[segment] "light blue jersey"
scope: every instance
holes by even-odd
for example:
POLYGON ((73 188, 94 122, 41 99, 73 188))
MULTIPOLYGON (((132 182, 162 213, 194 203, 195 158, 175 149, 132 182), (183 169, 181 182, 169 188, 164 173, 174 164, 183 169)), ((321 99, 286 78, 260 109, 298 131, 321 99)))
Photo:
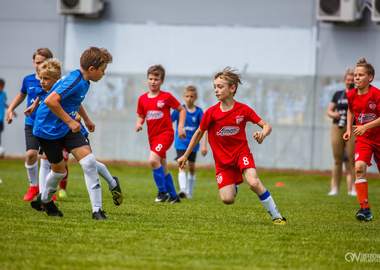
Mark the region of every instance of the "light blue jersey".
MULTIPOLYGON (((202 109, 196 106, 195 105, 196 109, 195 112, 189 112, 186 107, 187 106, 183 105, 186 110, 186 119, 184 128, 186 133, 186 137, 183 141, 179 139, 178 132, 179 112, 176 110, 174 110, 171 116, 172 123, 173 122, 177 122, 176 124, 175 139, 175 149, 182 150, 186 150, 195 132, 198 128, 200 124, 203 113, 202 109)), ((197 144, 193 151, 193 152, 197 152, 199 149, 199 144, 197 144)))
MULTIPOLYGON (((54 92, 58 93, 62 99, 60 104, 65 112, 74 120, 78 110, 88 91, 90 83, 84 80, 82 73, 79 69, 64 76, 55 83, 48 95, 54 92)), ((42 102, 37 111, 34 125, 33 134, 38 137, 51 140, 57 139, 65 136, 70 130, 69 126, 65 123, 48 108, 46 104, 42 102)))
MULTIPOLYGON (((36 88, 40 83, 40 81, 36 78, 36 74, 32 74, 24 77, 22 85, 20 92, 23 94, 27 95, 27 103, 26 108, 27 108, 33 104, 37 97, 36 92, 36 88)), ((35 117, 37 109, 29 116, 25 117, 25 125, 35 126, 34 125, 35 117)))

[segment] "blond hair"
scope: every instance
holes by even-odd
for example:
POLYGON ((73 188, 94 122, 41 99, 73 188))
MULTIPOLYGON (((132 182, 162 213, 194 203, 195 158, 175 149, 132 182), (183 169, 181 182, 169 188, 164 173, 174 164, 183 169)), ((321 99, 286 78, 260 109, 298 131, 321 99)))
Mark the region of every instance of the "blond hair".
POLYGON ((368 75, 372 75, 374 78, 375 74, 375 71, 372 65, 368 62, 366 60, 363 56, 356 65, 356 67, 363 67, 366 71, 368 75))
POLYGON ((354 76, 354 69, 353 69, 349 67, 346 69, 346 72, 344 76, 344 80, 347 76, 354 76))
POLYGON ((58 59, 52 58, 46 60, 38 66, 38 74, 41 74, 41 72, 45 72, 49 75, 55 78, 56 77, 61 77, 61 63, 58 59))
POLYGON ((191 92, 195 94, 196 97, 197 95, 197 88, 195 86, 189 85, 191 86, 187 86, 184 90, 184 93, 191 92))

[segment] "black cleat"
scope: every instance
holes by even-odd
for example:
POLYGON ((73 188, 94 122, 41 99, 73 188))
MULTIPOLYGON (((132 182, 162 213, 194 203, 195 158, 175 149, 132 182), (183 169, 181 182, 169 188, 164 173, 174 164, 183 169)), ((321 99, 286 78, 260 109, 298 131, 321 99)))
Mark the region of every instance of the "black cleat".
POLYGON ((166 202, 171 203, 180 203, 181 202, 179 197, 174 197, 170 196, 169 200, 166 202))
POLYGON ((116 187, 112 190, 111 191, 111 192, 113 199, 114 204, 118 206, 119 205, 123 202, 123 195, 120 186, 118 178, 115 176, 113 176, 113 180, 114 178, 117 184, 116 187))
POLYGON ((43 211, 43 209, 40 204, 37 200, 32 200, 31 203, 31 207, 38 211, 43 211))
POLYGON ((157 196, 155 200, 155 202, 165 202, 169 197, 169 195, 165 192, 161 192, 159 191, 157 196))
POLYGON ((43 210, 50 216, 58 216, 62 217, 63 216, 62 212, 58 209, 56 205, 53 201, 53 200, 47 203, 43 203, 41 199, 41 192, 37 197, 37 201, 40 205, 43 210))
POLYGON ((107 217, 105 215, 105 211, 100 210, 97 212, 93 212, 92 217, 93 219, 100 220, 107 220, 107 217))

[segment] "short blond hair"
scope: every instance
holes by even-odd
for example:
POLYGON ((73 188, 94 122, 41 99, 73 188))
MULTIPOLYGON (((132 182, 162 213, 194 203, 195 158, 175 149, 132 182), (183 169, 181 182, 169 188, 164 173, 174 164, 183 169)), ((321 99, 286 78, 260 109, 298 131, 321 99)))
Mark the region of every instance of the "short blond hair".
POLYGON ((41 74, 41 72, 47 72, 50 76, 55 77, 61 77, 62 70, 61 66, 62 66, 60 61, 58 59, 54 58, 51 58, 46 60, 38 66, 38 74, 41 74))
POLYGON ((197 96, 197 88, 195 86, 191 85, 186 87, 185 86, 184 93, 191 92, 192 92, 196 95, 194 96, 197 96))

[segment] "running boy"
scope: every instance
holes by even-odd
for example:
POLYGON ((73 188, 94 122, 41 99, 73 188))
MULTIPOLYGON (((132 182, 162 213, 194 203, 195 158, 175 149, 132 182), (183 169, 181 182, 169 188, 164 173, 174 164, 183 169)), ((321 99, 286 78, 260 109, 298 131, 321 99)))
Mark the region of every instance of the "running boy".
POLYGON ((372 65, 367 62, 365 58, 361 58, 354 69, 354 81, 357 88, 350 90, 347 94, 348 105, 347 122, 347 130, 343 137, 347 142, 353 134, 357 136, 355 144, 355 170, 356 178, 355 185, 360 206, 360 210, 356 214, 356 218, 360 221, 372 221, 372 216, 368 199, 368 184, 366 178, 367 166, 371 166, 371 158, 373 156, 379 170, 380 167, 380 90, 371 85, 375 75, 375 71, 372 65), (353 126, 354 117, 356 121, 356 126, 353 126), (352 127, 356 128, 353 132, 352 127))
MULTIPOLYGON (((64 148, 74 156, 83 168, 86 184, 92 206, 92 219, 102 220, 107 219, 102 209, 101 186, 96 165, 96 159, 92 153, 87 141, 81 132, 81 124, 74 119, 78 112, 83 119, 87 127, 91 132, 95 130, 95 125, 89 119, 81 104, 87 94, 90 84, 90 80, 96 82, 100 80, 104 75, 108 64, 112 61, 112 56, 106 49, 102 49, 95 47, 91 47, 84 51, 80 59, 80 69, 74 71, 66 75, 56 82, 43 103, 38 108, 33 132, 40 143, 50 163, 51 170, 47 177, 44 191, 37 196, 37 200, 41 207, 46 211, 48 215, 57 216, 63 216, 62 212, 59 210, 52 200, 53 196, 57 190, 60 182, 66 173, 63 159, 62 150, 64 148)), ((119 196, 122 197, 121 191, 119 186, 119 196)))
POLYGON ((161 86, 164 82, 165 76, 165 69, 160 65, 156 65, 149 68, 147 74, 149 88, 149 92, 141 95, 138 101, 137 113, 138 115, 135 128, 136 132, 141 131, 145 119, 147 124, 150 149, 149 162, 153 171, 153 176, 158 190, 158 194, 155 200, 157 202, 164 202, 168 200, 169 203, 179 203, 180 201, 174 186, 172 177, 167 168, 166 152, 170 147, 174 139, 174 132, 170 115, 170 108, 175 109, 179 112, 178 134, 180 139, 186 138, 186 133, 184 127, 186 116, 186 111, 182 105, 168 92, 161 91, 161 86))
MULTIPOLYGON (((192 86, 187 86, 184 91, 184 99, 186 104, 182 106, 186 109, 186 120, 185 124, 184 129, 186 133, 186 137, 184 140, 180 140, 178 134, 178 130, 179 114, 177 110, 174 110, 171 116, 172 122, 177 122, 177 128, 175 134, 175 138, 174 142, 175 148, 177 152, 177 158, 181 157, 185 152, 189 144, 191 139, 198 128, 200 124, 203 113, 202 109, 194 105, 197 98, 197 91, 196 87, 192 86)), ((188 159, 189 163, 188 170, 188 174, 186 177, 186 169, 180 169, 178 175, 178 181, 180 189, 179 194, 179 198, 193 198, 193 192, 196 178, 195 175, 195 163, 197 151, 199 150, 199 145, 198 143, 191 153, 188 159)), ((203 136, 202 151, 203 156, 207 154, 207 133, 203 136)))
POLYGON ((249 148, 245 131, 246 123, 249 121, 261 127, 263 131, 254 133, 254 138, 260 145, 271 132, 271 126, 265 122, 248 106, 234 100, 234 96, 237 90, 238 84, 241 84, 240 75, 227 66, 223 71, 216 73, 214 83, 215 95, 220 102, 207 110, 203 116, 200 126, 194 135, 184 155, 177 160, 180 169, 184 168, 187 160, 191 152, 199 142, 205 132, 208 131, 208 138, 214 157, 216 169, 216 177, 219 189, 219 193, 222 201, 226 204, 234 204, 237 193, 237 186, 243 182, 242 174, 243 174, 251 190, 256 193, 271 216, 275 225, 286 225, 286 219, 280 215, 280 214, 269 191, 265 189, 257 175, 254 160, 249 148))
MULTIPOLYGON (((26 158, 25 166, 27 171, 30 187, 23 199, 26 201, 31 201, 39 193, 38 180, 38 159, 37 161, 39 147, 39 143, 33 134, 33 129, 36 112, 34 112, 29 116, 25 117, 25 126, 26 158)), ((37 71, 39 65, 46 60, 53 57, 52 52, 47 48, 38 48, 33 55, 33 63, 36 73, 24 77, 20 92, 12 102, 7 111, 6 120, 9 125, 12 121, 14 111, 24 100, 27 96, 27 107, 33 104, 34 101, 37 97, 36 92, 36 88, 40 83, 40 78, 37 71)))
MULTIPOLYGON (((40 79, 41 85, 37 87, 36 92, 37 98, 33 104, 24 111, 25 115, 29 116, 35 109, 41 100, 43 102, 56 81, 57 82, 61 76, 61 63, 56 59, 52 58, 45 61, 38 67, 38 72, 40 79)), ((105 165, 97 161, 97 168, 99 173, 107 182, 108 186, 110 190, 113 195, 117 190, 117 178, 111 176, 105 165)), ((46 156, 43 152, 41 159, 41 166, 39 178, 39 184, 40 192, 43 193, 45 186, 47 176, 50 171, 50 164, 46 156), (42 170, 43 166, 46 169, 42 170)), ((40 206, 36 199, 31 202, 31 206, 37 210, 43 210, 40 206)), ((86 129, 82 126, 81 131, 88 141, 87 137, 88 133, 86 129)), ((67 171, 67 165, 65 156, 69 155, 65 149, 63 155, 65 162, 65 167, 67 171)), ((120 205, 123 198, 118 199, 117 201, 114 197, 114 202, 116 205, 120 205)), ((60 181, 60 191, 67 190, 61 186, 64 179, 60 181)), ((80 121, 80 117, 78 113, 75 120, 80 121)))

